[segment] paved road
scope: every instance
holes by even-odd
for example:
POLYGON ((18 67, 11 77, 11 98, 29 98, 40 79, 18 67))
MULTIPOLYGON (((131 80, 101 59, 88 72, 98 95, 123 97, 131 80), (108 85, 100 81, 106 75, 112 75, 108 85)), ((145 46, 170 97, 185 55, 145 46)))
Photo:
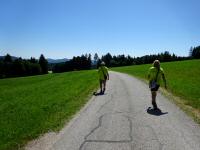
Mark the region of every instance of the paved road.
POLYGON ((158 104, 162 112, 152 110, 147 108, 151 107, 150 103, 150 93, 147 85, 140 81, 128 75, 114 72, 110 72, 110 78, 105 95, 94 96, 86 106, 69 124, 60 134, 56 142, 52 145, 51 150, 200 150, 200 127, 196 124, 188 117, 182 111, 160 94, 159 93, 157 98, 158 104))

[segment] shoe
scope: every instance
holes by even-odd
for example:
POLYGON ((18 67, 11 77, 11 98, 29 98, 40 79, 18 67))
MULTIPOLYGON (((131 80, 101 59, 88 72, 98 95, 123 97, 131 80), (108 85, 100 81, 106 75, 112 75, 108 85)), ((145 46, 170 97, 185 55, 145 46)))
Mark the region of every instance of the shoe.
POLYGON ((160 110, 156 107, 154 107, 153 110, 160 110))

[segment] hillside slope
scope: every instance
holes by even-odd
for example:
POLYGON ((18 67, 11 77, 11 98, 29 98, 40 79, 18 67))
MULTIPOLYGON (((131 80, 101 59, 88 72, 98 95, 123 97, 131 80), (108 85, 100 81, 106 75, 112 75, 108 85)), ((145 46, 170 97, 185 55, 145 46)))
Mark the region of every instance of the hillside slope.
POLYGON ((82 105, 86 103, 88 99, 88 97, 98 85, 97 73, 94 69, 93 71, 82 71, 72 72, 57 74, 52 74, 36 76, 28 77, 16 78, 4 79, 0 80, 0 104, 0 150, 11 149, 15 149, 20 145, 22 145, 31 139, 39 136, 39 135, 48 131, 55 130, 61 127, 80 109, 82 105))

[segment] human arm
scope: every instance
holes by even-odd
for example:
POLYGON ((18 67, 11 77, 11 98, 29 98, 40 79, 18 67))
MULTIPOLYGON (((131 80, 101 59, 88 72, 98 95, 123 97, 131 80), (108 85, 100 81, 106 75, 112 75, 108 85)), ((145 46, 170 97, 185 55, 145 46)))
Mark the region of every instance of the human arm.
POLYGON ((147 74, 147 79, 150 80, 151 74, 150 76, 151 72, 151 68, 149 68, 147 74))
POLYGON ((107 71, 107 80, 109 80, 109 73, 107 71))
POLYGON ((105 67, 106 72, 107 80, 109 80, 109 76, 108 69, 109 68, 105 67))
POLYGON ((163 78, 165 88, 167 89, 166 79, 164 73, 162 75, 162 80, 163 78))
POLYGON ((147 74, 147 78, 149 82, 149 88, 150 86, 150 81, 151 83, 150 78, 151 80, 151 74, 150 76, 151 72, 151 71, 150 67, 147 74))
POLYGON ((148 81, 150 78, 150 74, 147 75, 148 81))

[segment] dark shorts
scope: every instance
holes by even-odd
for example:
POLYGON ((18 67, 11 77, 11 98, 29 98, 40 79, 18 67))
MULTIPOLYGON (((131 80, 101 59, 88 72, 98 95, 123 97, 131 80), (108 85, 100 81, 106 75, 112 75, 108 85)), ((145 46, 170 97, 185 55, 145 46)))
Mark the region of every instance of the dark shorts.
POLYGON ((158 91, 158 90, 160 86, 161 85, 156 85, 156 87, 151 89, 151 91, 158 91))

